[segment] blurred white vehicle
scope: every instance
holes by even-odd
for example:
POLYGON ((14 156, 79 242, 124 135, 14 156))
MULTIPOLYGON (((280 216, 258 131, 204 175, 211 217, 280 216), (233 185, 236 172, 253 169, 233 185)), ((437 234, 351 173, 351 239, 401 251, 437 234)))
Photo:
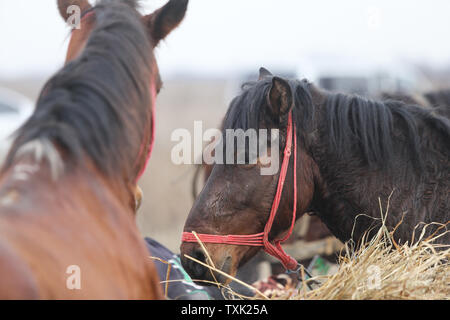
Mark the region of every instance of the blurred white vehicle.
POLYGON ((9 89, 0 87, 0 163, 3 162, 8 152, 12 142, 11 136, 28 118, 32 114, 34 107, 33 102, 24 96, 9 89))
POLYGON ((317 55, 301 59, 297 74, 298 78, 305 78, 313 82, 321 88, 334 92, 338 92, 352 94, 356 94, 376 98, 383 92, 394 93, 392 92, 409 94, 433 88, 431 84, 414 66, 391 59, 378 60, 375 58, 372 59, 334 55, 317 55))

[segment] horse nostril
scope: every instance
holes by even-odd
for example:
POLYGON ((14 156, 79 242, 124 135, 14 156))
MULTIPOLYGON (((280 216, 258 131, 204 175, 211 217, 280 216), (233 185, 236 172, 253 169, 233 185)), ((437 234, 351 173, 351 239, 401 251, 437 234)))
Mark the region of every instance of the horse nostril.
POLYGON ((205 263, 206 259, 206 258, 202 250, 198 249, 193 251, 193 258, 194 258, 204 263, 205 263))
MULTIPOLYGON (((190 267, 192 274, 195 278, 201 279, 207 271, 205 267, 198 263, 194 261, 190 261, 190 267)), ((206 263, 206 258, 204 254, 201 250, 196 250, 192 253, 192 257, 201 262, 206 263)))

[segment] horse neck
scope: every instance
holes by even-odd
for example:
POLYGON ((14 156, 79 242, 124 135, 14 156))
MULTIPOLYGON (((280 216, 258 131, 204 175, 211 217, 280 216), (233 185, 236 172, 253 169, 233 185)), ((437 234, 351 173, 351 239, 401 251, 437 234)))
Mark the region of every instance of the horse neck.
POLYGON ((347 241, 354 232, 354 224, 356 216, 361 213, 369 215, 380 211, 373 210, 377 200, 373 193, 380 191, 375 188, 368 192, 367 187, 371 185, 370 180, 381 178, 372 176, 366 172, 362 172, 360 167, 357 168, 354 164, 339 160, 339 154, 330 153, 325 135, 320 134, 321 124, 325 119, 325 105, 327 93, 317 90, 312 93, 315 108, 314 127, 311 133, 302 137, 307 141, 302 141, 304 148, 300 148, 298 165, 304 177, 304 184, 299 180, 300 185, 298 196, 306 198, 306 205, 310 204, 304 209, 317 215, 336 237, 343 241, 347 241))
POLYGON ((38 161, 28 156, 24 156, 16 161, 2 174, 0 182, 0 202, 5 203, 10 207, 19 206, 19 212, 21 203, 7 200, 13 195, 18 199, 22 197, 27 198, 27 202, 31 203, 40 208, 50 207, 43 214, 53 214, 61 216, 69 214, 75 210, 66 209, 66 205, 76 207, 86 215, 95 217, 101 215, 107 223, 107 217, 117 219, 119 215, 121 219, 134 219, 134 195, 130 186, 124 183, 121 177, 108 177, 101 173, 89 159, 84 159, 82 166, 67 167, 50 162, 48 158, 38 161), (60 207, 59 210, 51 210, 52 206, 60 207))
MULTIPOLYGON (((367 230, 377 231, 382 217, 388 229, 394 229, 403 218, 404 212, 408 213, 401 225, 395 230, 398 237, 404 239, 409 238, 413 228, 419 223, 439 221, 439 212, 427 204, 434 201, 445 206, 445 199, 434 191, 437 185, 446 187, 446 180, 438 177, 436 173, 446 169, 445 162, 444 140, 439 133, 428 126, 420 115, 421 110, 398 104, 388 104, 370 101, 370 108, 362 109, 368 101, 363 100, 356 110, 339 115, 339 119, 352 116, 351 129, 349 124, 339 120, 334 121, 333 126, 345 126, 336 131, 325 121, 330 121, 327 112, 338 112, 343 104, 327 106, 322 105, 316 113, 316 132, 308 143, 311 156, 318 169, 314 179, 316 187, 312 206, 322 220, 336 236, 342 240, 354 239, 359 240, 367 230), (334 131, 343 136, 337 137, 338 147, 332 145, 329 138, 334 131), (365 112, 363 116, 367 121, 354 121, 360 116, 359 112, 365 112), (373 124, 375 120, 379 130, 374 135, 373 124), (427 170, 428 166, 422 167, 423 163, 430 163, 432 169, 427 170), (422 129, 419 138, 417 129, 419 124, 422 129), (425 199, 430 192, 432 201, 425 199), (376 157, 369 157, 377 152, 376 157)), ((432 121, 446 132, 445 124, 437 118, 427 120, 432 121)))

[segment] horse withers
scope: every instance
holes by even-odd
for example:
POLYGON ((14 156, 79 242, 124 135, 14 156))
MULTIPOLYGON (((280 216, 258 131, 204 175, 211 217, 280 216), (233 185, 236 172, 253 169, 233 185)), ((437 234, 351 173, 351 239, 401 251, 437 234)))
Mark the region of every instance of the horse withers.
MULTIPOLYGON (((239 164, 215 164, 204 188, 193 205, 185 224, 181 252, 184 266, 194 279, 214 280, 208 269, 186 257, 188 255, 206 263, 212 262, 216 268, 232 275, 262 247, 275 246, 279 252, 268 252, 282 258, 279 239, 284 240, 294 221, 307 212, 315 212, 335 236, 342 241, 352 240, 358 243, 368 231, 368 238, 377 231, 383 218, 388 229, 396 229, 394 236, 400 242, 411 241, 415 227, 422 223, 448 223, 450 216, 449 182, 450 170, 450 121, 430 110, 396 101, 375 101, 356 96, 324 92, 305 80, 289 80, 274 76, 262 68, 259 80, 245 85, 241 94, 232 101, 224 121, 224 130, 279 129, 279 148, 266 151, 280 153, 280 159, 284 159, 286 154, 294 153, 279 165, 280 169, 275 175, 261 175, 262 162, 239 164), (191 231, 196 232, 209 254, 208 260, 194 237, 190 236, 191 231), (295 148, 287 148, 287 139, 293 140, 295 148), (266 242, 256 236, 264 237, 268 233, 266 242), (278 212, 273 215, 274 204, 278 212)), ((448 232, 437 241, 450 243, 448 232)), ((426 229, 429 235, 441 225, 434 225, 426 229)), ((227 282, 227 278, 217 273, 216 280, 227 282)), ((285 260, 286 265, 293 267, 293 260, 285 260)), ((228 140, 223 139, 225 152, 228 140)), ((243 149, 233 151, 243 153, 243 149)))
POLYGON ((145 166, 152 147, 154 124, 152 111, 161 83, 153 51, 158 42, 180 23, 186 11, 187 0, 173 0, 151 15, 143 16, 137 12, 135 1, 101 1, 93 8, 84 0, 59 0, 58 5, 64 19, 68 18, 68 6, 77 5, 82 11, 81 29, 73 30, 65 67, 50 79, 44 87, 32 116, 18 131, 2 172, 0 183, 0 299, 162 299, 159 280, 135 222, 135 185, 145 166))

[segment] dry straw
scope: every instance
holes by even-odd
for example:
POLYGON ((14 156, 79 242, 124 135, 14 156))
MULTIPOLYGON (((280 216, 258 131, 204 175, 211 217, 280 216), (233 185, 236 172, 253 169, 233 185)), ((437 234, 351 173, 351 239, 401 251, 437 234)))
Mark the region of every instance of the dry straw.
POLYGON ((448 233, 447 226, 450 222, 443 224, 434 223, 428 224, 419 224, 413 233, 411 241, 400 245, 395 241, 394 234, 402 221, 392 230, 388 230, 385 223, 389 208, 389 198, 385 213, 383 213, 380 200, 381 226, 376 235, 371 239, 363 238, 362 243, 356 250, 349 241, 339 255, 339 268, 336 274, 326 277, 320 287, 311 291, 301 290, 293 299, 347 300, 362 300, 437 299, 450 299, 450 246, 437 243, 438 239, 442 237, 448 233), (426 231, 430 228, 436 228, 432 235, 425 238, 426 231), (422 227, 420 234, 417 239, 415 233, 419 226, 422 227))
MULTIPOLYGON (((343 299, 360 300, 373 299, 377 300, 408 299, 450 299, 450 248, 446 246, 435 244, 436 239, 449 231, 444 231, 438 235, 428 238, 423 238, 424 232, 415 243, 398 245, 392 236, 393 231, 386 233, 385 229, 381 227, 376 237, 356 250, 352 250, 351 246, 347 243, 339 258, 339 269, 337 273, 326 278, 320 287, 311 291, 301 291, 293 298, 298 299, 343 300, 343 299)), ((446 229, 444 224, 441 229, 446 229)))

